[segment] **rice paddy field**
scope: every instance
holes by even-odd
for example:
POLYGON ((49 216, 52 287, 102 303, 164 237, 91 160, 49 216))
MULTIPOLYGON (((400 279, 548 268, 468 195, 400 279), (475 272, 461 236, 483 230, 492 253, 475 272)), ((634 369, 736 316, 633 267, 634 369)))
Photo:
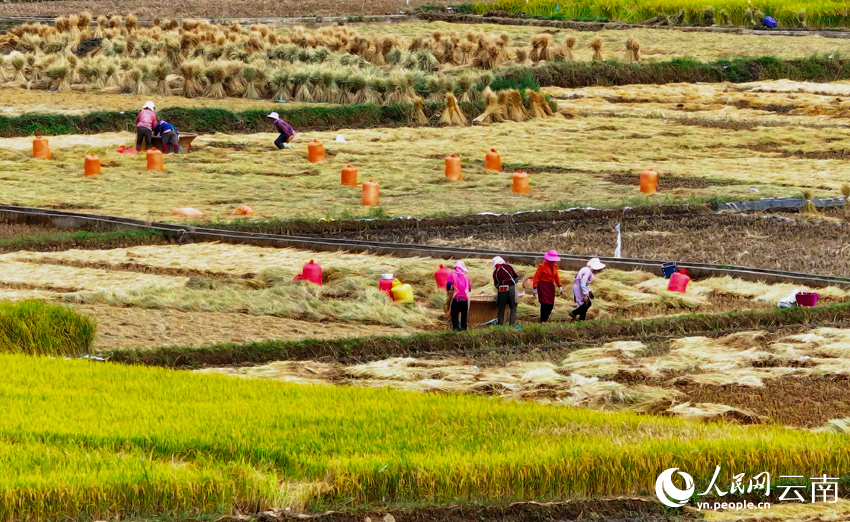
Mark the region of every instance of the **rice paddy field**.
MULTIPOLYGON (((246 343, 275 339, 284 340, 408 334, 446 330, 447 324, 444 313, 445 293, 437 288, 432 274, 445 260, 422 258, 405 259, 361 254, 329 253, 200 243, 184 245, 141 246, 106 250, 71 250, 59 252, 18 252, 0 255, 0 297, 7 300, 41 299, 70 306, 98 321, 95 349, 148 348, 170 345, 198 347, 216 343, 246 343), (381 274, 390 272, 414 288, 415 303, 393 303, 376 287, 381 274), (291 281, 311 259, 322 265, 325 284, 322 288, 291 281)), ((597 298, 590 318, 642 318, 691 313, 717 313, 770 308, 794 289, 794 285, 753 283, 727 278, 712 278, 693 282, 686 296, 666 291, 667 280, 648 273, 611 271, 600 276, 595 285, 597 298)), ((475 295, 495 296, 489 260, 470 260, 475 295)), ((533 296, 527 293, 518 308, 521 325, 537 323, 538 308, 533 296)), ((845 302, 850 294, 841 288, 818 289, 821 304, 845 302)), ((552 319, 563 322, 574 305, 568 291, 559 301, 552 319)), ((533 275, 534 267, 517 265, 518 272, 526 277, 533 275)), ((567 289, 574 274, 565 272, 563 276, 567 289)))
MULTIPOLYGON (((62 318, 75 346, 50 358, 22 354, 51 353, 49 341, 18 327, 19 341, 0 336, 0 460, 8 471, 0 479, 0 520, 11 522, 158 520, 281 521, 295 515, 337 520, 608 520, 840 520, 847 517, 850 339, 847 288, 770 284, 728 277, 695 279, 684 295, 667 291, 667 280, 649 272, 606 270, 592 283, 595 296, 587 323, 568 325, 574 271, 561 271, 566 294, 557 298, 551 325, 538 326, 538 302, 530 295, 520 296, 517 330, 472 324, 472 333, 451 333, 445 313, 446 293, 435 285, 433 271, 450 260, 190 242, 143 231, 65 230, 4 222, 0 227, 0 323, 17 308, 45 331, 39 312, 62 318), (653 489, 658 473, 673 466, 692 475, 701 492, 719 464, 726 484, 738 473, 837 477, 842 498, 833 504, 777 505, 766 512, 696 510, 697 496, 683 509, 662 508, 653 489), (378 289, 378 279, 387 272, 413 287, 414 302, 394 303, 378 289), (777 301, 799 290, 816 291, 821 307, 777 312, 777 301), (293 280, 311 259, 323 267, 323 286, 293 280)), ((420 2, 160 4, 134 5, 138 17, 162 17, 151 27, 111 0, 0 3, 0 15, 61 16, 54 27, 35 23, 0 36, 0 123, 7 138, 0 138, 0 204, 249 230, 340 225, 339 237, 471 248, 612 256, 620 223, 623 257, 748 266, 839 276, 848 275, 847 209, 766 214, 716 214, 708 203, 776 197, 847 196, 850 82, 833 80, 849 39, 630 28, 587 32, 514 25, 406 21, 302 28, 227 19, 236 16, 391 14, 417 8, 420 2), (811 82, 688 83, 597 85, 575 89, 541 86, 544 97, 516 90, 551 62, 593 62, 600 69, 639 59, 649 67, 724 67, 718 60, 761 56, 760 68, 816 56, 831 61, 811 82), (165 156, 165 171, 146 171, 144 156, 117 153, 135 140, 128 118, 149 98, 161 109, 199 123, 179 130, 199 134, 189 152, 165 156), (263 113, 290 110, 330 118, 299 130, 290 150, 276 150, 263 113), (547 220, 470 225, 472 215, 586 207, 618 210, 547 220), (379 205, 361 205, 361 187, 340 186, 340 170, 349 164, 380 185, 379 205), (32 159, 32 139, 11 127, 32 128, 38 121, 52 121, 51 160, 32 159), (353 226, 349 219, 448 217, 441 226, 353 226), (659 172, 659 193, 640 194, 638 174, 649 167, 659 172), (239 116, 239 132, 219 132, 219 108, 239 116), (521 169, 530 175, 530 194, 512 193, 512 173, 521 169), (444 158, 461 156, 463 180, 446 179, 444 158), (307 143, 322 140, 327 161, 308 163, 307 143), (84 155, 98 154, 103 174, 83 176, 84 155), (484 170, 484 156, 492 147, 501 153, 501 172, 484 170), (72 126, 83 119, 115 132, 80 133, 72 126), (334 119, 333 113, 368 109, 368 119, 334 119), (202 211, 197 219, 171 215, 180 206, 202 211), (251 206, 253 217, 235 217, 239 205, 251 206), (193 15, 222 22, 173 20, 193 15)), ((476 302, 494 297, 490 259, 467 259, 476 302)), ((801 4, 813 26, 830 20, 830 9, 801 4)), ((609 17, 630 19, 659 4, 609 17)), ((536 267, 514 265, 524 281, 536 267)))

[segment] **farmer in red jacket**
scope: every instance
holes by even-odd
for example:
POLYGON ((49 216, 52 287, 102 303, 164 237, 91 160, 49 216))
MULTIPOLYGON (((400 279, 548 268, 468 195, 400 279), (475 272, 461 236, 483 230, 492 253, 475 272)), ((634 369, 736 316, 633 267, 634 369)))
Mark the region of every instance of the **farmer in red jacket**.
POLYGON ((290 124, 282 119, 277 112, 272 112, 267 117, 273 120, 276 128, 280 135, 274 142, 278 149, 287 149, 291 148, 287 145, 292 139, 296 133, 290 124))
POLYGON ((155 105, 152 101, 148 101, 144 105, 142 109, 135 119, 137 130, 136 149, 140 151, 144 150, 141 146, 143 142, 146 149, 151 147, 152 139, 152 132, 158 123, 155 111, 155 105))

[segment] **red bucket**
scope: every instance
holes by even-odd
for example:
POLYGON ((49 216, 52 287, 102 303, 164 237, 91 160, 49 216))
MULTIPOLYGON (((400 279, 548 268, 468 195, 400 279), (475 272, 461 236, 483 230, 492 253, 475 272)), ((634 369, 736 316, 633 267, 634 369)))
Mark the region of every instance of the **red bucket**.
POLYGON ((796 296, 796 300, 798 305, 804 307, 812 307, 817 305, 818 295, 817 293, 798 293, 796 296))

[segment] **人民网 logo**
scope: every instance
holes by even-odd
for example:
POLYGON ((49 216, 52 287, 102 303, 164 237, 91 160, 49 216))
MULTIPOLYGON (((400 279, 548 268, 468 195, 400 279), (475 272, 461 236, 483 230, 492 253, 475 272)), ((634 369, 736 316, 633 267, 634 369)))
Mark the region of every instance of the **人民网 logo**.
POLYGON ((680 468, 669 468, 661 473, 656 480, 656 494, 661 503, 669 507, 677 508, 685 505, 694 493, 695 489, 693 478, 687 473, 681 471, 677 473, 684 479, 685 485, 685 489, 679 489, 673 482, 673 474, 680 468))

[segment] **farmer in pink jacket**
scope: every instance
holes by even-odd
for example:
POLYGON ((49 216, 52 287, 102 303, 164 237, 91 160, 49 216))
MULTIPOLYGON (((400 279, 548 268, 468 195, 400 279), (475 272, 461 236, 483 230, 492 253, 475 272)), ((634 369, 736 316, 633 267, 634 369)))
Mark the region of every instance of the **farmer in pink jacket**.
POLYGON ((467 267, 463 261, 457 261, 455 265, 455 270, 449 277, 446 287, 449 295, 449 309, 452 321, 453 330, 459 331, 463 331, 467 330, 467 318, 469 306, 469 293, 471 289, 471 283, 467 267))
POLYGON ((145 149, 150 148, 152 141, 152 133, 158 122, 155 110, 155 105, 152 101, 148 101, 144 105, 142 109, 135 119, 137 130, 136 149, 140 151, 144 150, 141 147, 143 141, 145 149))

